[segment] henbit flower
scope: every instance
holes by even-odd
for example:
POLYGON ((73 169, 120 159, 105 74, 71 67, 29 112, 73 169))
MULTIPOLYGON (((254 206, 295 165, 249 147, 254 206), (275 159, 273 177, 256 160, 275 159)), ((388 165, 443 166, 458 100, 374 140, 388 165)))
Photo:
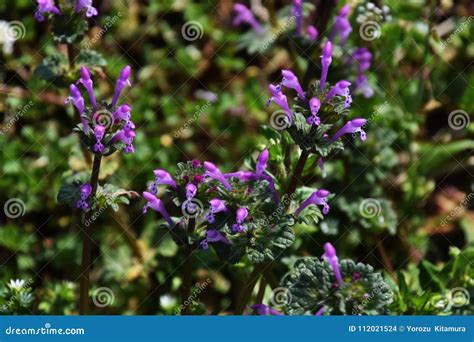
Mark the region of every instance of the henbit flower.
POLYGON ((134 139, 136 136, 134 129, 135 129, 135 125, 130 121, 129 125, 124 126, 124 128, 118 132, 116 134, 111 140, 112 141, 109 142, 114 143, 118 141, 122 141, 126 146, 123 150, 126 154, 132 153, 136 152, 135 151, 133 144, 134 139))
POLYGON ((322 209, 323 214, 328 214, 330 207, 327 203, 327 198, 330 194, 329 190, 321 189, 316 191, 315 191, 304 201, 302 203, 296 211, 294 215, 297 216, 307 207, 312 204, 313 205, 322 205, 323 207, 323 211, 322 209))
POLYGON ((260 154, 256 165, 256 170, 255 174, 257 178, 260 178, 265 171, 267 166, 267 164, 269 157, 269 153, 268 149, 264 149, 260 154))
POLYGON ((167 222, 171 228, 175 225, 173 221, 166 210, 161 200, 156 197, 156 196, 148 192, 143 192, 143 197, 147 200, 147 204, 143 207, 143 212, 146 213, 149 207, 156 211, 160 213, 167 222))
POLYGON ((92 188, 91 184, 87 183, 81 185, 79 189, 81 198, 80 200, 76 202, 76 208, 80 208, 84 211, 89 211, 90 207, 87 200, 90 196, 92 192, 92 188))
POLYGON ((205 161, 207 162, 204 162, 204 167, 206 171, 203 176, 209 177, 220 182, 228 190, 232 190, 232 186, 230 184, 226 179, 220 170, 217 166, 210 162, 205 161))
POLYGON ((321 106, 321 104, 318 98, 314 97, 309 102, 311 113, 311 114, 306 120, 309 125, 320 125, 321 121, 319 116, 317 115, 321 106))
POLYGON ((357 63, 357 68, 358 66, 359 73, 361 73, 370 68, 372 59, 372 54, 367 48, 363 47, 356 49, 352 55, 353 61, 354 59, 357 63))
POLYGON ((54 0, 37 0, 37 2, 38 6, 34 16, 37 21, 41 22, 45 20, 45 18, 43 14, 48 13, 59 15, 61 14, 60 10, 55 4, 54 0))
POLYGON ((236 16, 233 21, 233 26, 238 26, 242 24, 243 23, 245 23, 251 26, 257 33, 261 33, 263 30, 262 26, 261 26, 255 18, 251 10, 244 5, 242 4, 236 3, 238 4, 234 4, 234 11, 236 12, 236 16))
POLYGON ((339 34, 340 44, 344 45, 348 37, 352 31, 352 27, 351 26, 348 18, 350 10, 350 6, 345 4, 341 9, 335 20, 334 27, 331 37, 333 40, 337 34, 339 34))
POLYGON ((338 131, 336 133, 329 141, 329 143, 330 143, 336 140, 342 136, 346 134, 349 134, 360 133, 360 137, 362 141, 366 141, 366 132, 361 128, 366 124, 367 120, 362 118, 357 118, 346 122, 346 124, 338 131))
POLYGON ((273 102, 284 110, 288 118, 290 125, 291 125, 293 120, 292 118, 291 111, 289 107, 286 95, 284 95, 282 91, 280 86, 276 86, 272 84, 270 84, 268 88, 272 96, 271 97, 266 103, 267 108, 269 106, 271 102, 273 102))
POLYGON ((81 119, 82 124, 86 133, 88 133, 89 129, 89 126, 83 115, 85 108, 84 97, 83 99, 82 95, 77 87, 73 84, 71 84, 69 89, 70 89, 71 96, 67 97, 65 103, 66 104, 70 102, 72 102, 75 107, 78 111, 81 119))
POLYGON ((177 185, 170 174, 164 170, 161 169, 157 169, 153 171, 155 176, 155 180, 153 184, 150 187, 150 192, 156 195, 157 191, 157 186, 160 185, 166 185, 170 186, 174 189, 176 189, 177 185))
POLYGON ((211 243, 215 243, 220 242, 226 244, 231 244, 231 242, 222 234, 216 230, 212 229, 210 229, 206 231, 206 237, 201 241, 200 246, 202 249, 207 250, 208 248, 208 244, 211 243))
POLYGON ((217 198, 216 198, 209 200, 210 208, 208 212, 205 217, 206 217, 207 221, 211 224, 215 222, 215 214, 221 212, 228 211, 224 201, 217 198))
POLYGON ((103 153, 104 149, 104 144, 103 146, 102 139, 104 138, 105 134, 105 127, 100 125, 96 125, 94 128, 94 133, 96 141, 96 143, 93 148, 94 152, 99 153, 103 153))
POLYGON ((358 94, 362 94, 365 98, 369 98, 373 96, 374 92, 368 81, 367 75, 361 74, 359 75, 358 75, 356 80, 354 89, 354 93, 358 94))
POLYGON ((316 41, 318 37, 318 32, 316 28, 312 25, 309 25, 306 30, 308 35, 311 40, 316 41))
POLYGON ((123 68, 117 81, 114 94, 111 105, 114 106, 117 102, 122 90, 124 89, 126 85, 131 86, 131 82, 129 80, 131 72, 131 67, 128 65, 123 68))
POLYGON ((187 200, 190 200, 194 198, 197 192, 197 188, 194 184, 190 183, 188 183, 185 188, 186 192, 186 196, 187 200))
POLYGON ((331 41, 327 41, 323 48, 321 59, 322 69, 320 81, 320 88, 321 92, 323 92, 326 84, 329 67, 332 62, 332 45, 331 41))
POLYGON ((250 307, 254 310, 255 310, 258 315, 279 315, 277 316, 284 315, 284 314, 277 310, 263 304, 255 304, 250 307))
POLYGON ((337 258, 336 250, 332 244, 328 242, 324 246, 325 253, 323 254, 323 258, 329 263, 335 274, 336 279, 339 285, 342 285, 343 280, 342 277, 339 267, 338 256, 337 258))
POLYGON ((322 316, 324 313, 324 306, 320 308, 315 314, 315 316, 322 316))
POLYGON ((93 82, 90 76, 89 70, 85 67, 84 66, 80 69, 81 73, 81 77, 78 81, 77 83, 81 83, 83 85, 87 92, 94 110, 97 110, 97 103, 95 98, 93 86, 93 82))
POLYGON ((303 100, 306 100, 305 95, 303 90, 296 75, 290 70, 282 70, 282 74, 283 78, 281 82, 281 85, 291 89, 293 89, 297 92, 299 97, 303 100))
POLYGON ((232 225, 232 232, 237 233, 243 232, 244 230, 243 222, 244 222, 248 215, 248 210, 245 208, 238 208, 236 214, 236 223, 232 225))
POLYGON ((96 8, 92 6, 92 0, 77 0, 77 2, 75 8, 75 12, 78 13, 84 8, 86 8, 86 17, 90 18, 90 17, 99 15, 98 14, 98 12, 96 8))
POLYGON ((120 121, 125 121, 126 123, 130 122, 131 118, 131 112, 132 108, 130 105, 126 104, 122 104, 115 110, 113 114, 114 121, 117 125, 120 121))
POLYGON ((224 176, 226 179, 233 178, 233 177, 237 178, 241 181, 245 182, 246 181, 255 180, 256 178, 256 174, 251 171, 238 171, 236 172, 224 174, 224 176))
POLYGON ((333 86, 326 96, 325 100, 328 101, 332 99, 336 95, 345 97, 345 102, 344 106, 345 108, 349 108, 352 102, 352 98, 350 94, 350 90, 349 88, 351 84, 351 83, 345 80, 343 80, 338 82, 333 86))
POLYGON ((294 0, 293 13, 295 20, 296 24, 295 25, 295 32, 297 36, 301 35, 302 24, 303 20, 302 1, 303 0, 294 0))

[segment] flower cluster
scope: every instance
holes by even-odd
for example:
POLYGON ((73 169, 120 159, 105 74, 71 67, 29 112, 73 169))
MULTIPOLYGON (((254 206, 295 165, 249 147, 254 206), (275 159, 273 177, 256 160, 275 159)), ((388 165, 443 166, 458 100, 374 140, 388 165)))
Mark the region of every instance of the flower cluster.
MULTIPOLYGON (((56 5, 54 0, 37 0, 37 8, 34 15, 36 20, 42 23, 45 19, 45 15, 61 15, 62 13, 59 7, 56 5)), ((92 0, 77 0, 74 6, 74 13, 81 13, 84 9, 86 12, 86 17, 90 18, 90 17, 99 15, 97 9, 93 7, 92 0)))
POLYGON ((82 124, 77 130, 84 137, 83 142, 93 153, 105 155, 109 155, 117 150, 122 150, 126 153, 134 153, 134 148, 133 143, 135 136, 135 126, 131 119, 131 106, 127 104, 117 104, 121 93, 125 86, 130 84, 129 77, 130 79, 131 68, 127 65, 121 72, 119 78, 116 83, 115 92, 111 103, 109 104, 105 101, 99 103, 95 98, 93 84, 89 70, 85 67, 81 67, 81 76, 77 83, 70 85, 70 96, 66 99, 66 103, 72 102, 80 115, 82 124), (91 106, 87 107, 77 84, 80 84, 86 90, 91 106))

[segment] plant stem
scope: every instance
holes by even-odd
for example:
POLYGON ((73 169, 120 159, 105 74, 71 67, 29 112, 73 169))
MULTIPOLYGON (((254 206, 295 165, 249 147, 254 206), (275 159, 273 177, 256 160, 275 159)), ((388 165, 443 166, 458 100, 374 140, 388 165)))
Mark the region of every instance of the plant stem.
POLYGON ((265 267, 264 264, 256 264, 253 270, 249 276, 247 281, 243 287, 240 294, 238 302, 236 305, 235 312, 236 315, 241 315, 243 312, 252 294, 254 288, 259 278, 265 267))
POLYGON ((309 156, 309 152, 303 150, 298 160, 293 173, 292 174, 292 175, 285 193, 287 196, 291 196, 295 191, 299 181, 299 178, 301 178, 303 170, 309 156))
MULTIPOLYGON (((80 315, 87 315, 89 311, 89 284, 91 264, 92 229, 92 220, 87 219, 86 222, 91 222, 87 225, 84 225, 83 231, 82 258, 80 281, 80 315)), ((90 197, 93 200, 96 194, 98 185, 99 174, 102 156, 97 153, 94 157, 91 179, 90 181, 92 189, 90 197)), ((87 214, 88 217, 92 215, 92 211, 87 214)))
POLYGON ((75 56, 76 58, 74 47, 72 44, 67 44, 67 55, 69 63, 69 67, 72 71, 75 67, 75 56))
POLYGON ((267 285, 267 281, 265 277, 266 276, 261 276, 260 279, 259 287, 255 303, 260 304, 262 303, 265 292, 267 285))
MULTIPOLYGON (((190 302, 185 306, 185 302, 189 300, 191 292, 192 282, 192 276, 193 254, 193 247, 190 245, 186 245, 186 252, 185 261, 183 267, 183 272, 181 294, 182 309, 181 314, 184 315, 190 315, 190 302)), ((193 234, 195 227, 195 219, 190 217, 188 225, 188 234, 193 234)))

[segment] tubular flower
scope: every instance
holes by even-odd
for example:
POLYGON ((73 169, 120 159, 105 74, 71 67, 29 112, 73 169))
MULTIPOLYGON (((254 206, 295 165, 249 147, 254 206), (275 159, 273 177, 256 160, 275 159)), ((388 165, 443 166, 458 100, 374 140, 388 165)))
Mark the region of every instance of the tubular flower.
POLYGON ((350 6, 345 4, 341 9, 335 20, 334 27, 332 34, 332 38, 334 39, 336 35, 339 35, 339 40, 341 45, 344 45, 346 43, 347 39, 352 31, 352 27, 351 26, 348 18, 350 10, 350 6))
POLYGON ((332 45, 331 41, 329 41, 324 45, 321 59, 322 69, 320 81, 320 87, 321 93, 324 89, 326 84, 329 67, 332 62, 332 45))
POLYGON ((104 150, 104 146, 102 142, 103 137, 104 139, 105 133, 105 127, 100 125, 96 125, 94 128, 94 133, 96 141, 96 143, 94 146, 94 152, 98 153, 102 153, 104 150))
POLYGON ((302 4, 302 0, 294 0, 293 13, 296 23, 295 28, 295 32, 297 36, 301 35, 302 25, 303 19, 302 4))
POLYGON ((217 198, 209 200, 210 208, 208 212, 205 217, 206 217, 207 221, 211 224, 215 222, 215 215, 216 213, 228 211, 227 206, 226 208, 225 202, 217 198))
POLYGON ((112 106, 115 106, 120 96, 121 92, 125 87, 126 85, 131 86, 129 79, 131 72, 131 67, 127 65, 122 70, 116 84, 115 90, 112 102, 112 106))
POLYGON ((362 141, 366 141, 366 132, 361 128, 366 124, 367 120, 366 119, 358 118, 346 122, 346 124, 338 131, 337 131, 335 135, 331 138, 329 142, 332 142, 336 140, 342 136, 346 134, 349 134, 360 133, 360 137, 362 141))
POLYGON ((296 211, 294 216, 298 216, 304 209, 310 205, 322 205, 323 207, 323 214, 328 214, 330 207, 327 203, 327 198, 330 194, 330 192, 324 189, 320 189, 320 190, 315 191, 304 201, 302 203, 296 211))
POLYGON ((60 10, 55 4, 54 0, 37 0, 37 2, 38 6, 34 16, 37 21, 42 22, 45 20, 44 14, 48 14, 47 13, 59 15, 61 14, 60 10))
POLYGON ((75 8, 75 12, 78 13, 84 8, 86 9, 86 17, 90 18, 90 17, 99 15, 98 14, 98 12, 96 8, 92 6, 92 0, 77 0, 77 2, 75 8))
POLYGON ((93 82, 90 76, 90 74, 87 68, 83 66, 82 68, 81 66, 81 77, 77 83, 81 83, 84 87, 89 95, 90 101, 92 105, 94 110, 97 110, 97 104, 94 93, 93 86, 93 82))
POLYGON ((318 32, 316 28, 312 25, 309 25, 307 28, 307 33, 310 39, 314 41, 318 38, 318 32))
POLYGON ((126 122, 127 124, 130 122, 131 118, 131 106, 127 104, 123 104, 118 107, 114 113, 113 112, 114 123, 118 124, 121 120, 122 121, 126 122))
POLYGON ((279 316, 284 315, 284 314, 277 310, 263 304, 255 304, 250 307, 259 315, 277 315, 279 316))
POLYGON ((269 153, 268 149, 264 149, 260 154, 258 158, 258 161, 256 167, 256 171, 255 175, 259 178, 261 177, 267 166, 267 164, 269 157, 269 153))
POLYGON ((160 213, 167 222, 171 228, 175 225, 165 208, 161 200, 159 199, 154 195, 148 192, 143 192, 143 196, 147 202, 147 203, 144 207, 142 212, 146 213, 149 207, 156 211, 160 213))
POLYGON ((236 233, 240 233, 244 231, 244 228, 243 223, 247 217, 248 215, 248 210, 245 208, 238 208, 236 214, 236 223, 232 225, 232 232, 236 233))
POLYGON ((323 254, 323 258, 329 263, 335 274, 336 279, 339 285, 341 285, 343 281, 342 278, 341 271, 340 273, 338 258, 336 253, 336 249, 334 247, 331 243, 326 243, 324 246, 325 253, 323 254))
POLYGON ((210 229, 206 231, 206 237, 201 241, 200 245, 202 249, 207 250, 208 248, 208 244, 211 243, 215 243, 220 242, 226 244, 231 244, 231 243, 226 237, 216 230, 210 229))
POLYGON ((233 26, 238 26, 244 23, 245 23, 251 26, 257 33, 261 33, 263 30, 262 26, 261 26, 255 18, 251 10, 244 5, 237 3, 239 4, 234 4, 234 10, 236 13, 236 15, 233 21, 233 26))
POLYGON ((81 118, 82 123, 86 133, 89 131, 89 126, 87 122, 82 115, 84 114, 85 106, 84 99, 81 94, 78 88, 73 84, 71 84, 70 87, 70 91, 71 95, 66 99, 65 104, 66 104, 72 101, 73 104, 78 111, 81 118))
POLYGON ((303 100, 305 100, 305 95, 303 90, 296 75, 290 70, 282 70, 282 74, 283 78, 281 84, 284 87, 293 89, 297 92, 299 97, 303 100))
POLYGON ((166 185, 170 186, 174 189, 178 188, 177 187, 176 182, 175 182, 170 174, 164 170, 160 169, 157 169, 153 171, 155 176, 155 182, 151 185, 150 185, 149 189, 152 194, 156 195, 158 185, 166 185))
POLYGON ((315 314, 315 316, 322 316, 324 313, 324 306, 320 308, 315 314))
POLYGON ((271 98, 266 103, 267 107, 269 106, 271 102, 274 102, 285 111, 286 114, 290 124, 292 124, 292 118, 291 111, 289 107, 286 95, 284 95, 282 91, 280 86, 276 86, 270 83, 269 88, 268 88, 271 94, 271 98))
POLYGON ((79 190, 81 199, 80 200, 76 202, 76 208, 80 208, 84 211, 88 211, 90 208, 88 201, 88 199, 90 196, 92 192, 92 188, 91 184, 87 183, 81 185, 79 190))
POLYGON ((315 97, 311 99, 309 105, 310 103, 311 116, 309 116, 306 120, 308 124, 313 125, 320 125, 321 121, 319 116, 317 115, 321 106, 321 104, 318 98, 315 97))
POLYGON ((186 199, 182 204, 182 209, 191 214, 197 213, 198 209, 197 205, 193 200, 197 192, 197 188, 194 184, 190 183, 188 183, 185 188, 186 192, 186 199))
POLYGON ((225 177, 217 166, 210 162, 205 161, 207 162, 204 162, 204 169, 205 167, 206 171, 204 174, 205 177, 209 177, 220 182, 228 190, 232 190, 232 187, 226 179, 225 177))
POLYGON ((352 102, 352 97, 351 97, 349 88, 351 84, 351 83, 345 80, 343 80, 338 82, 333 86, 326 96, 325 100, 328 101, 332 99, 336 95, 345 97, 345 102, 344 106, 345 108, 349 108, 352 102))

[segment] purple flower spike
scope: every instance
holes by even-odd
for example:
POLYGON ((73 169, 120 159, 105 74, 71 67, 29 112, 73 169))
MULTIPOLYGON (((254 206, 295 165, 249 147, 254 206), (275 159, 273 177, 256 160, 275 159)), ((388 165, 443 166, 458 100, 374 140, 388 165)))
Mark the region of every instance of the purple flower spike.
POLYGON ((352 100, 349 87, 350 87, 351 83, 345 80, 344 80, 337 82, 335 85, 328 93, 325 100, 328 101, 332 99, 336 95, 345 97, 345 103, 344 107, 349 109, 351 102, 352 104, 352 100))
POLYGON ((100 125, 96 125, 94 128, 94 134, 96 139, 96 143, 94 146, 94 152, 99 153, 103 153, 104 149, 104 145, 102 143, 102 139, 104 138, 105 132, 105 127, 100 125))
POLYGON ((335 274, 336 279, 339 285, 342 285, 343 282, 341 273, 339 267, 338 256, 337 258, 336 250, 334 247, 331 243, 326 243, 324 246, 325 253, 323 255, 324 259, 329 263, 335 274))
POLYGON ((310 39, 314 41, 316 41, 318 37, 318 32, 316 28, 312 25, 309 25, 307 28, 307 33, 310 39))
POLYGON ((334 39, 337 34, 339 34, 339 38, 341 46, 342 45, 344 45, 348 37, 352 31, 352 27, 351 26, 348 18, 350 10, 350 5, 346 5, 341 8, 341 9, 335 20, 334 27, 331 37, 334 39))
POLYGON ((67 97, 65 102, 66 104, 72 101, 73 104, 78 111, 81 119, 81 121, 86 133, 88 133, 89 129, 89 126, 83 115, 85 108, 84 99, 81 94, 78 88, 73 84, 70 85, 70 90, 71 96, 67 97))
POLYGON ((234 4, 234 10, 236 13, 236 15, 233 21, 233 26, 238 26, 244 23, 245 23, 249 25, 258 33, 264 32, 262 27, 255 18, 251 10, 244 5, 242 4, 234 4))
POLYGON ((314 97, 310 100, 310 104, 311 116, 308 117, 306 121, 307 121, 308 124, 313 125, 320 125, 320 117, 317 115, 321 106, 321 104, 318 98, 314 97))
POLYGON ((117 81, 115 90, 112 102, 112 107, 113 105, 114 107, 117 102, 122 90, 124 89, 126 85, 131 86, 129 79, 131 72, 131 68, 127 64, 127 66, 123 68, 117 81))
POLYGON ((92 0, 77 0, 77 2, 75 8, 75 12, 78 13, 84 8, 86 8, 86 17, 90 18, 90 17, 99 15, 98 14, 98 12, 96 8, 92 6, 92 0))
POLYGON ((299 97, 303 100, 305 100, 305 95, 303 90, 296 75, 290 70, 282 70, 282 74, 283 78, 281 84, 281 85, 291 89, 293 89, 297 92, 299 97))
POLYGON ((330 192, 324 189, 321 189, 314 192, 304 201, 302 203, 296 211, 294 216, 298 216, 304 209, 310 205, 322 205, 323 207, 323 214, 328 214, 328 213, 330 209, 329 205, 327 203, 327 198, 330 194, 330 192))
POLYGON ((84 211, 88 211, 90 208, 88 201, 88 199, 90 196, 92 192, 92 187, 89 183, 85 183, 80 186, 79 190, 81 199, 76 202, 76 208, 80 208, 84 211))
POLYGON ((332 45, 331 41, 329 41, 324 45, 321 59, 322 67, 322 71, 320 81, 320 88, 321 92, 323 92, 326 84, 329 67, 332 62, 332 45))
POLYGON ((220 170, 217 166, 210 162, 205 161, 204 164, 206 171, 204 175, 220 182, 228 190, 232 190, 232 187, 226 179, 220 170))
POLYGON ((53 14, 60 15, 61 13, 59 9, 55 4, 54 0, 37 0, 37 2, 38 6, 34 16, 37 21, 42 22, 45 20, 44 14, 48 13, 53 14))
POLYGON ((160 213, 167 222, 171 228, 175 225, 165 208, 161 200, 159 199, 154 195, 148 192, 143 192, 143 196, 147 202, 147 203, 144 207, 142 212, 146 213, 149 207, 156 211, 160 213))
POLYGON ((284 314, 277 310, 263 304, 255 304, 250 307, 259 315, 265 316, 268 315, 277 315, 279 316, 284 315, 284 314))
POLYGON ((278 106, 284 110, 288 118, 290 124, 291 124, 293 120, 292 121, 291 111, 288 104, 286 95, 284 95, 282 91, 280 86, 276 86, 272 84, 269 85, 269 90, 272 96, 271 97, 267 102, 266 105, 269 106, 271 102, 275 102, 278 106))
POLYGON ((315 316, 322 316, 324 313, 324 306, 320 308, 315 314, 315 316))
POLYGON ((248 215, 248 210, 245 208, 238 208, 236 214, 236 224, 233 224, 232 227, 232 231, 235 233, 239 233, 244 231, 244 228, 243 223, 247 217, 248 215))
POLYGON ((342 136, 346 134, 349 134, 360 133, 361 140, 364 141, 366 140, 366 132, 361 128, 366 124, 367 120, 366 119, 358 118, 346 122, 346 124, 338 131, 337 131, 335 135, 331 138, 329 142, 332 142, 336 140, 342 136))
POLYGON ((155 181, 152 185, 151 188, 155 191, 150 191, 156 195, 157 189, 155 188, 159 185, 166 185, 170 186, 174 189, 178 188, 177 187, 176 182, 175 182, 170 174, 164 170, 160 169, 157 169, 153 171, 155 176, 155 181))
POLYGON ((260 178, 265 171, 269 157, 269 153, 268 149, 264 149, 260 154, 258 158, 258 161, 256 167, 256 174, 255 174, 257 178, 260 178))
POLYGON ((81 77, 78 82, 82 84, 86 90, 89 96, 92 105, 95 111, 96 109, 97 111, 97 105, 94 93, 93 86, 93 82, 90 76, 90 74, 87 68, 83 66, 82 68, 81 66, 81 77))
POLYGON ((294 0, 293 13, 296 22, 295 31, 296 35, 299 36, 301 35, 302 24, 303 20, 302 4, 302 0, 294 0))

